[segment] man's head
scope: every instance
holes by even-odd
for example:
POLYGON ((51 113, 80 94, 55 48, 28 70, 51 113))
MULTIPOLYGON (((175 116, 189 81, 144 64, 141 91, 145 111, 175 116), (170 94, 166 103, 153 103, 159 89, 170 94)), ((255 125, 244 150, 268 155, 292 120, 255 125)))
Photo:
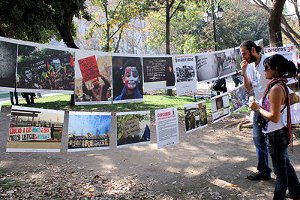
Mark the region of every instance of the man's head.
POLYGON ((24 74, 27 80, 32 80, 33 76, 32 71, 28 68, 24 70, 24 74))
POLYGON ((262 49, 261 47, 256 45, 253 41, 248 40, 243 42, 242 42, 240 46, 241 56, 242 54, 242 59, 247 61, 249 63, 255 62, 259 59, 260 53, 262 49))

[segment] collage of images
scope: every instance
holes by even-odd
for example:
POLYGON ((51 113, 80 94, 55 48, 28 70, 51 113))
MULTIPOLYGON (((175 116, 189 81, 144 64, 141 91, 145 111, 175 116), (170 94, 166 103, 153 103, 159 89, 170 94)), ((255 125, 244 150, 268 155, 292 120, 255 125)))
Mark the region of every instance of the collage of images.
MULTIPOLYGON (((112 117, 112 113, 108 112, 88 112, 70 111, 68 114, 68 126, 67 130, 68 136, 68 142, 67 151, 71 152, 92 150, 105 149, 109 149, 111 145, 112 137, 115 137, 117 148, 122 147, 139 144, 149 144, 151 139, 150 127, 150 111, 123 112, 115 113, 117 127, 116 133, 111 132, 112 117)), ((11 113, 7 145, 7 152, 60 152, 62 148, 62 141, 64 126, 65 112, 56 110, 45 109, 29 107, 12 106, 11 113)), ((168 108, 155 111, 157 147, 161 148, 179 143, 178 116, 176 108, 168 108)), ((184 106, 186 134, 208 126, 208 118, 205 100, 184 106)), ((212 98, 212 123, 216 122, 230 115, 229 93, 212 98)), ((246 105, 248 98, 243 86, 231 92, 231 98, 234 112, 246 105)))

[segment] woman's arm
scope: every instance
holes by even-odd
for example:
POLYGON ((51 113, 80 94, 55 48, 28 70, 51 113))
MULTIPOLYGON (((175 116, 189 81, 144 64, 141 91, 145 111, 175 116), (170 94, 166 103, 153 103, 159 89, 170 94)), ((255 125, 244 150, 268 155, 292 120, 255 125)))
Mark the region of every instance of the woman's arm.
POLYGON ((271 90, 268 97, 269 97, 270 105, 270 112, 265 110, 253 101, 254 102, 250 102, 250 105, 249 105, 252 110, 259 112, 265 117, 271 121, 275 123, 277 123, 280 121, 281 117, 281 104, 282 106, 285 102, 285 96, 283 88, 280 86, 274 86, 271 90))

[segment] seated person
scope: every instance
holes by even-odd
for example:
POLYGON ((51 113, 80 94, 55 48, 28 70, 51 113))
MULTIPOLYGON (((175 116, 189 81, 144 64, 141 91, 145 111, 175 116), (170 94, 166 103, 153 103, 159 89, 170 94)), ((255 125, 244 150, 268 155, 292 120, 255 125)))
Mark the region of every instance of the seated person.
POLYGON ((221 92, 227 92, 226 81, 226 79, 225 78, 221 78, 221 79, 216 80, 213 85, 213 90, 217 91, 218 96, 219 95, 221 90, 221 92))

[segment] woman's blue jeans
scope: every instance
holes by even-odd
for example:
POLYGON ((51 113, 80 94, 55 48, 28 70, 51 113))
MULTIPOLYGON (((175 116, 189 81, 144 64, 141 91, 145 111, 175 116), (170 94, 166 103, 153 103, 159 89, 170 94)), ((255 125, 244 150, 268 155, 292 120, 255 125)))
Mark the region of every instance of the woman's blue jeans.
POLYGON ((295 170, 291 164, 288 156, 287 149, 289 142, 287 130, 286 128, 283 128, 270 133, 267 133, 269 142, 269 152, 271 156, 275 175, 276 175, 276 183, 273 200, 286 200, 286 191, 289 187, 289 193, 294 194, 299 194, 299 181, 296 174, 295 170))
POLYGON ((256 154, 258 161, 257 169, 259 172, 260 173, 266 176, 270 176, 272 170, 269 168, 268 161, 268 152, 267 137, 262 131, 262 127, 260 127, 257 123, 257 118, 259 114, 258 112, 254 112, 253 121, 253 138, 254 144, 256 148, 256 154))

